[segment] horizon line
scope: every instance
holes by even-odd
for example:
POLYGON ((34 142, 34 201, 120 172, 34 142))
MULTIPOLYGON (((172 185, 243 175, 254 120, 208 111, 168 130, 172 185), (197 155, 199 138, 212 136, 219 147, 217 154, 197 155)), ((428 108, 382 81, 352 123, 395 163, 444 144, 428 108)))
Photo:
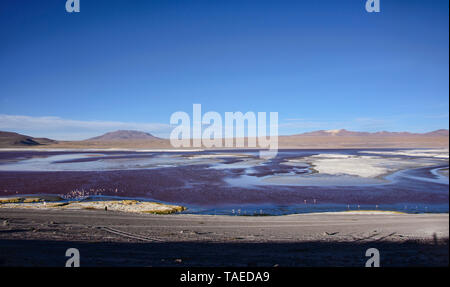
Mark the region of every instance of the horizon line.
MULTIPOLYGON (((401 134, 420 135, 424 135, 439 131, 450 131, 448 128, 444 128, 436 129, 424 132, 399 131, 395 131, 381 130, 372 132, 368 131, 348 130, 350 129, 341 128, 343 129, 322 129, 304 132, 288 134, 281 134, 277 137, 301 136, 302 135, 320 132, 328 132, 330 136, 335 136, 339 132, 345 131, 346 132, 358 133, 362 133, 374 135, 382 133, 401 134), (332 133, 335 132, 335 134, 332 133)), ((112 133, 123 131, 129 131, 143 133, 148 134, 156 138, 166 140, 170 140, 170 137, 163 137, 155 136, 151 131, 149 132, 140 130, 128 129, 119 129, 117 130, 112 130, 95 136, 82 139, 67 140, 50 137, 42 136, 28 135, 27 133, 23 133, 15 131, 7 130, 0 130, 0 132, 10 133, 14 133, 20 135, 35 138, 46 138, 51 140, 60 141, 83 141, 90 140, 97 137, 100 137, 107 134, 112 133)), ((234 136, 231 138, 235 139, 244 138, 244 139, 253 138, 248 136, 242 137, 238 137, 234 136)), ((198 138, 188 137, 189 140, 200 139, 198 138)), ((133 140, 146 140, 144 139, 130 139, 133 140)), ((220 139, 228 139, 225 137, 220 137, 220 139)), ((259 136, 254 137, 259 139, 259 136)), ((320 136, 319 134, 314 136, 320 136)), ((267 138, 269 135, 266 135, 267 138)))

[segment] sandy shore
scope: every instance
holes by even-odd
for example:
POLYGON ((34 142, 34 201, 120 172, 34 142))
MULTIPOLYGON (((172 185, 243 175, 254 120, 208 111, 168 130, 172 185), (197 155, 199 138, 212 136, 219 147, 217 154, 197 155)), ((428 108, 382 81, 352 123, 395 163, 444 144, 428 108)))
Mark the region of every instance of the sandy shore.
POLYGON ((9 209, 21 209, 44 210, 59 210, 63 209, 78 210, 86 209, 91 210, 116 211, 131 213, 169 214, 184 211, 185 207, 176 205, 172 205, 155 202, 142 201, 136 200, 105 200, 71 201, 67 201, 58 196, 41 196, 36 196, 12 197, 4 198, 0 198, 0 209, 4 208, 9 209))
POLYGON ((292 266, 364 266, 366 249, 373 247, 380 249, 383 266, 448 266, 449 214, 404 214, 372 212, 307 214, 283 216, 223 216, 178 214, 166 215, 139 214, 93 210, 46 210, 0 209, 0 266, 63 266, 65 261, 64 252, 69 247, 79 248, 83 266, 292 266))

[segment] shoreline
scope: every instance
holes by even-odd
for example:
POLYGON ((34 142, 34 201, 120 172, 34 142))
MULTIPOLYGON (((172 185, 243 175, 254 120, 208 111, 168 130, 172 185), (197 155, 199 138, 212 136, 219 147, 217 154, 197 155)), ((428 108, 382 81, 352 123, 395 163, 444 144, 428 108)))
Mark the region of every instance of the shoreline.
MULTIPOLYGON (((81 152, 102 151, 104 152, 111 151, 150 152, 224 152, 228 151, 232 152, 237 151, 252 151, 269 150, 266 148, 261 148, 257 147, 253 148, 249 147, 235 148, 208 148, 204 147, 200 148, 186 148, 182 149, 170 147, 166 148, 160 148, 118 147, 91 148, 85 147, 51 147, 47 146, 37 147, 26 147, 16 147, 12 148, 8 147, 0 147, 0 152, 14 151, 37 151, 60 152, 58 151, 67 152, 74 152, 83 151, 81 152)), ((420 147, 408 146, 399 146, 375 147, 369 146, 341 147, 337 146, 323 147, 306 146, 296 147, 278 147, 278 150, 319 150, 317 151, 329 150, 381 150, 379 151, 390 150, 449 150, 448 146, 443 145, 443 146, 420 147)))
POLYGON ((225 214, 189 213, 190 208, 182 205, 155 201, 151 199, 147 200, 139 198, 98 196, 92 198, 78 199, 68 199, 55 195, 24 195, 0 197, 0 209, 41 210, 98 210, 102 211, 105 210, 124 213, 157 214, 169 214, 190 215, 209 216, 270 217, 306 215, 319 215, 323 214, 332 215, 393 215, 436 214, 450 214, 447 212, 406 212, 395 210, 386 210, 366 209, 352 210, 330 211, 318 211, 282 214, 253 213, 225 214))

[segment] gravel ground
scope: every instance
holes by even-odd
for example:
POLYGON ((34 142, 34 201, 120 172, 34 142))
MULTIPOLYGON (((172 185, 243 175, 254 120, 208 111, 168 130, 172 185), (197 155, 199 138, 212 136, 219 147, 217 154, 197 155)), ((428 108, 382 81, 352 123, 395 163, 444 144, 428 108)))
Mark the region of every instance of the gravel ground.
POLYGON ((376 214, 352 213, 308 214, 281 216, 223 216, 178 214, 168 215, 145 215, 106 211, 84 210, 45 210, 1 209, 0 214, 0 266, 65 266, 65 249, 74 247, 80 250, 81 266, 358 266, 364 266, 366 260, 365 251, 371 247, 379 248, 382 266, 448 266, 448 252, 449 214, 376 214))

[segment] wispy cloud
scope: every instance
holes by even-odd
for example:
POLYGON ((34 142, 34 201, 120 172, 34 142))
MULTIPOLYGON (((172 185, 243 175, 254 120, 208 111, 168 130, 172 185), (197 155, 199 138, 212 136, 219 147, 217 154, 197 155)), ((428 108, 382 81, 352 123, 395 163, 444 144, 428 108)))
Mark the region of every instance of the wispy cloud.
POLYGON ((0 130, 17 132, 21 133, 25 133, 32 136, 47 137, 63 140, 85 139, 91 137, 107 132, 122 129, 129 129, 149 132, 157 136, 163 137, 167 137, 172 129, 171 125, 162 123, 142 123, 111 121, 82 121, 50 116, 41 117, 37 117, 18 115, 12 115, 0 114, 0 130))

